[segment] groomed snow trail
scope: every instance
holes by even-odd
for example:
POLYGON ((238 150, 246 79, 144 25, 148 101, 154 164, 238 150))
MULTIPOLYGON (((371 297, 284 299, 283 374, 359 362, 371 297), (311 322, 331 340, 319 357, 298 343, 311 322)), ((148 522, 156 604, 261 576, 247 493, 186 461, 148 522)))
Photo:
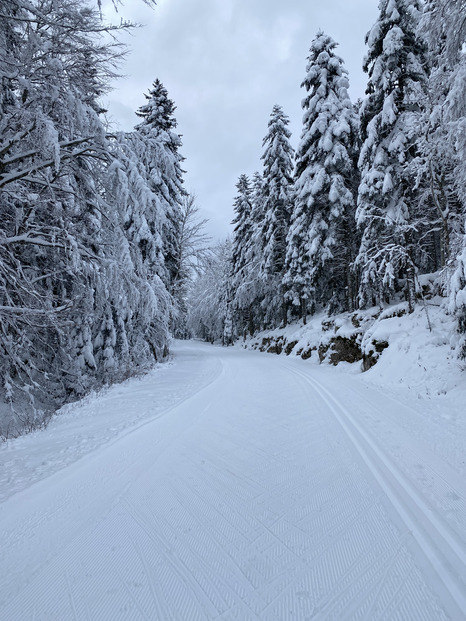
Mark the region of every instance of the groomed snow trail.
MULTIPOLYGON (((417 428, 418 411, 364 386, 359 379, 305 363, 251 352, 189 343, 177 345, 177 363, 164 373, 164 380, 197 377, 161 410, 157 408, 158 378, 153 376, 153 417, 112 441, 25 488, 0 504, 0 621, 118 621, 228 621, 393 620, 408 621, 466 620, 466 483, 440 434, 433 447, 417 428)), ((147 408, 148 386, 144 382, 144 403, 147 408)), ((133 408, 139 402, 135 390, 133 408)), ((48 430, 43 434, 44 452, 48 430)))

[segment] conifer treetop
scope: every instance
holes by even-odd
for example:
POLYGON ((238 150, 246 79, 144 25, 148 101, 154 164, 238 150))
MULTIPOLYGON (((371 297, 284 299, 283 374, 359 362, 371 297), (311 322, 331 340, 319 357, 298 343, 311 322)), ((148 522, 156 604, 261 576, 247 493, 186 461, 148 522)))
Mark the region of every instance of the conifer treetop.
POLYGON ((173 102, 168 96, 168 92, 160 80, 156 79, 148 93, 144 95, 147 101, 145 105, 141 106, 135 114, 144 120, 136 129, 140 129, 145 126, 149 126, 152 129, 163 131, 169 131, 173 129, 177 126, 177 122, 173 112, 177 109, 173 102))

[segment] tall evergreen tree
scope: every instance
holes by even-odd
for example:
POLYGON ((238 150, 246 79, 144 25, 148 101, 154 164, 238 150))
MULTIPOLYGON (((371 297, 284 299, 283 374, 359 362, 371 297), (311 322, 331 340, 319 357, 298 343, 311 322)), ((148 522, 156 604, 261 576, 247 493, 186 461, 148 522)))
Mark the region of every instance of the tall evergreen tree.
POLYGON ((263 224, 264 252, 261 265, 261 272, 266 277, 271 276, 282 275, 285 263, 286 247, 286 238, 288 230, 291 208, 291 197, 294 151, 289 141, 291 134, 288 128, 289 119, 280 106, 276 105, 273 109, 268 126, 268 132, 263 141, 264 152, 261 158, 264 162, 263 179, 263 205, 264 219, 263 224))
POLYGON ((167 272, 166 281, 168 288, 172 291, 179 276, 179 266, 178 262, 182 201, 186 193, 183 187, 183 172, 180 165, 184 159, 179 152, 181 145, 181 137, 173 131, 178 126, 174 116, 175 106, 162 83, 157 78, 146 96, 147 103, 136 112, 142 120, 136 128, 136 137, 139 142, 137 149, 138 158, 150 178, 150 188, 157 196, 156 212, 151 216, 146 214, 152 234, 161 224, 161 233, 163 245, 163 253, 167 272))
POLYGON ((427 0, 421 28, 426 34, 429 43, 431 71, 430 80, 430 105, 424 149, 426 174, 430 179, 432 201, 439 215, 439 227, 442 233, 442 266, 446 264, 446 271, 449 296, 449 311, 457 317, 460 336, 458 346, 460 356, 466 358, 466 135, 466 56, 463 49, 466 44, 466 3, 462 0, 427 0))
POLYGON ((401 278, 405 278, 407 299, 412 310, 415 301, 414 260, 416 239, 414 210, 417 198, 414 192, 412 163, 417 154, 416 144, 419 137, 420 117, 426 89, 426 66, 425 47, 416 35, 421 3, 417 0, 381 0, 379 18, 366 37, 368 52, 363 66, 369 75, 367 97, 361 107, 361 123, 363 142, 359 163, 362 177, 358 197, 357 220, 362 229, 362 239, 357 260, 361 278, 359 299, 362 306, 389 299, 402 283, 401 278))
POLYGON ((297 153, 294 208, 288 241, 289 245, 287 259, 288 269, 285 280, 295 298, 306 299, 305 306, 320 304, 333 312, 351 308, 353 295, 350 266, 354 253, 355 228, 354 223, 356 180, 357 176, 355 162, 358 145, 358 125, 357 118, 347 92, 348 86, 347 72, 342 59, 335 54, 336 43, 326 34, 319 32, 312 43, 306 69, 307 73, 302 85, 308 93, 302 103, 305 110, 301 140, 297 153))
POLYGON ((286 252, 286 240, 290 221, 292 181, 294 151, 289 141, 291 134, 288 128, 289 120, 280 106, 275 105, 272 111, 268 125, 268 131, 263 141, 264 152, 262 158, 264 163, 263 178, 263 214, 260 228, 261 252, 260 275, 265 282, 266 292, 264 303, 267 323, 286 323, 286 307, 282 281, 284 272, 286 252))
POLYGON ((254 217, 254 210, 251 183, 249 178, 243 173, 238 179, 236 196, 234 202, 235 217, 233 221, 234 227, 234 233, 232 247, 232 279, 231 303, 233 311, 233 322, 236 334, 243 334, 247 331, 253 335, 255 327, 255 320, 254 305, 258 297, 257 285, 258 281, 258 258, 255 243, 256 223, 254 217))
POLYGON ((112 150, 114 160, 110 170, 107 194, 109 203, 113 204, 121 232, 117 247, 120 259, 120 264, 125 271, 124 281, 129 289, 129 295, 123 298, 121 305, 125 310, 125 323, 130 349, 129 361, 135 356, 142 362, 152 359, 161 360, 166 353, 169 340, 169 317, 174 314, 173 300, 168 290, 166 269, 163 252, 162 225, 164 219, 163 206, 158 195, 152 185, 147 171, 141 163, 138 154, 141 148, 141 141, 137 133, 118 135, 112 150))
POLYGON ((466 155, 466 140, 461 150, 461 119, 465 117, 464 86, 465 77, 461 78, 459 92, 455 86, 460 75, 463 56, 461 49, 465 36, 464 3, 454 0, 428 1, 424 5, 424 12, 419 25, 419 36, 426 40, 428 47, 429 74, 428 83, 428 96, 424 113, 422 134, 419 144, 420 154, 417 177, 421 200, 420 205, 424 218, 424 229, 419 247, 423 254, 421 268, 427 271, 435 271, 446 266, 456 252, 463 227, 462 205, 464 196, 466 166, 461 151, 466 155))

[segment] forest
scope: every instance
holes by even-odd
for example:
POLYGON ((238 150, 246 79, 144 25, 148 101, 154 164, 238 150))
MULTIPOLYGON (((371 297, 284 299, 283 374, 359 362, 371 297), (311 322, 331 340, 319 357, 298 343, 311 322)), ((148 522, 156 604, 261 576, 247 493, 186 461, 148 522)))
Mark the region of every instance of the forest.
POLYGON ((331 315, 405 299, 411 312, 421 299, 420 275, 435 273, 448 311, 456 320, 458 357, 466 358, 466 9, 464 0, 380 0, 379 18, 366 36, 367 54, 363 61, 368 80, 365 99, 353 103, 348 96, 348 73, 331 35, 318 31, 311 43, 303 80, 303 124, 298 148, 291 147, 288 117, 280 105, 274 105, 263 142, 261 171, 238 177, 232 238, 210 248, 193 197, 184 189, 182 143, 177 129, 176 106, 157 76, 147 77, 152 86, 141 97, 137 124, 130 133, 109 128, 101 102, 125 55, 118 36, 133 24, 105 25, 96 0, 0 0, 0 365, 2 381, 0 399, 0 436, 5 438, 46 425, 55 409, 102 387, 141 373, 168 357, 171 336, 200 338, 230 344, 242 336, 307 318, 320 309, 331 315))
MULTIPOLYGON (((410 313, 422 299, 421 275, 436 273, 436 286, 444 298, 448 312, 456 316, 459 334, 466 331, 466 254, 465 250, 466 166, 466 67, 465 60, 466 8, 464 2, 453 0, 414 2, 382 0, 379 18, 366 36, 367 53, 363 65, 368 77, 365 99, 351 103, 348 93, 348 74, 343 61, 336 53, 337 43, 325 33, 319 31, 312 41, 302 86, 304 90, 302 131, 296 153, 290 143, 289 118, 278 104, 273 108, 263 142, 262 169, 251 177, 243 174, 238 179, 233 238, 220 246, 205 273, 195 284, 190 318, 195 332, 212 341, 221 339, 227 344, 242 336, 278 327, 325 309, 330 315, 406 300, 410 313)), ((458 355, 464 358, 466 351, 464 336, 458 339, 458 355)))

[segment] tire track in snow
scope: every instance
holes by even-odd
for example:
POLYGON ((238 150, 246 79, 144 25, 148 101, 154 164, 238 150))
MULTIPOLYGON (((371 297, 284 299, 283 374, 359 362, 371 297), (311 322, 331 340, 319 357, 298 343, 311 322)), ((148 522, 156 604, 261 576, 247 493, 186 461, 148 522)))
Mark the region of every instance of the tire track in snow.
POLYGON ((294 373, 304 378, 316 391, 333 414, 354 446, 357 452, 386 495, 392 506, 418 545, 419 551, 428 562, 450 600, 450 613, 453 619, 463 618, 466 610, 466 549, 464 544, 441 517, 434 513, 420 493, 378 445, 365 429, 356 421, 347 408, 342 405, 327 389, 311 376, 294 368, 294 373))

